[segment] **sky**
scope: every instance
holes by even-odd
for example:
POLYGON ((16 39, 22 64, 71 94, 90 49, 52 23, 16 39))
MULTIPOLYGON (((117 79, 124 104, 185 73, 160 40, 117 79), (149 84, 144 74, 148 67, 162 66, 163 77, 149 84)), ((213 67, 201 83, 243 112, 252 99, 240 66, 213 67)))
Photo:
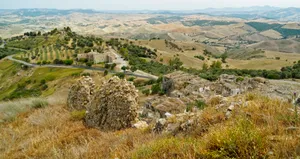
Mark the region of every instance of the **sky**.
POLYGON ((162 10, 189 10, 209 8, 239 7, 260 6, 268 5, 278 7, 300 7, 300 0, 0 0, 0 9, 8 9, 31 8, 45 8, 68 9, 84 9, 107 10, 162 10))

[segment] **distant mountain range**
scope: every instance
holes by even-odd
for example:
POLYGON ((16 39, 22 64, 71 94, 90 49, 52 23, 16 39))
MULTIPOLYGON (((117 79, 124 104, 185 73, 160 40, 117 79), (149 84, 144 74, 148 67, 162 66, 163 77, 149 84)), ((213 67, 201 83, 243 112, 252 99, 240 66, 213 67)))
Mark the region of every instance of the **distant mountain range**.
POLYGON ((230 8, 211 8, 196 10, 137 10, 107 10, 103 11, 88 9, 72 9, 68 10, 48 9, 20 9, 12 10, 0 9, 0 15, 7 15, 12 14, 22 16, 36 17, 37 16, 47 16, 64 15, 68 15, 74 13, 96 14, 97 13, 112 13, 116 14, 120 13, 133 14, 174 14, 179 15, 184 14, 182 15, 191 14, 206 14, 214 16, 222 16, 240 18, 250 20, 263 18, 266 19, 271 19, 283 21, 289 21, 300 22, 300 8, 281 8, 269 6, 252 6, 254 7, 230 8))

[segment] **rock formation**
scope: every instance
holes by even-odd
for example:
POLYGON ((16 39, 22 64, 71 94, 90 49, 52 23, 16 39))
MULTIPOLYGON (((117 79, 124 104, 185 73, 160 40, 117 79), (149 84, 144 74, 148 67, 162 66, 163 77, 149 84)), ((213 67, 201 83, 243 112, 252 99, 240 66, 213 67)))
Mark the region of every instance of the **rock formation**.
POLYGON ((112 130, 112 131, 130 127, 132 127, 133 122, 136 120, 137 116, 138 103, 137 102, 138 95, 137 91, 132 83, 127 82, 126 80, 122 80, 117 77, 113 77, 107 81, 95 95, 95 97, 91 105, 88 109, 87 114, 85 120, 85 124, 90 127, 95 127, 101 130, 107 131, 112 130))
POLYGON ((71 87, 69 91, 67 102, 68 108, 71 110, 83 110, 87 108, 90 104, 94 94, 95 86, 94 82, 91 77, 85 76, 84 76, 76 83, 73 85, 71 87))

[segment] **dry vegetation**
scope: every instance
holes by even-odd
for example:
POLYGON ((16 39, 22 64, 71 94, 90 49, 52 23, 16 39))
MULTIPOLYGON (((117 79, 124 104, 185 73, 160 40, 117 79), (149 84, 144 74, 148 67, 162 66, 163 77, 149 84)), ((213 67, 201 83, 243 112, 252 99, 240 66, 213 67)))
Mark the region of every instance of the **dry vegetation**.
POLYGON ((127 129, 122 131, 112 132, 102 132, 98 130, 86 128, 80 118, 77 118, 76 113, 67 111, 64 104, 50 104, 48 107, 35 109, 33 108, 18 115, 16 119, 9 122, 2 123, 0 126, 1 133, 0 138, 0 158, 141 158, 145 159, 149 158, 288 158, 295 157, 300 155, 300 130, 295 127, 300 127, 300 119, 296 117, 291 104, 278 100, 268 98, 253 94, 246 94, 230 100, 242 100, 244 104, 234 110, 232 118, 225 121, 224 112, 216 109, 214 106, 207 106, 199 120, 201 127, 195 127, 190 131, 172 136, 165 134, 153 134, 149 129, 142 131, 134 129, 127 129))

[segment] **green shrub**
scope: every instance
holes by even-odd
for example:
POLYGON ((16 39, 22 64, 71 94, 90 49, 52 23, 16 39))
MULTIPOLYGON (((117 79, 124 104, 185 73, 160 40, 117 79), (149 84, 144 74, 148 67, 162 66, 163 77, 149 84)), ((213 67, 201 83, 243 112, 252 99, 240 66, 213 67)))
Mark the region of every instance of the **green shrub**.
POLYGON ((129 79, 128 77, 128 81, 134 81, 136 79, 134 77, 130 77, 129 79))
POLYGON ((105 76, 109 73, 108 72, 106 69, 104 72, 104 76, 105 76))
POLYGON ((86 110, 83 110, 79 111, 75 111, 71 112, 71 119, 76 121, 79 120, 83 120, 85 118, 86 114, 86 110))
POLYGON ((80 73, 78 72, 74 73, 72 73, 71 76, 74 77, 80 77, 80 73))
POLYGON ((146 89, 141 92, 147 96, 150 94, 150 90, 148 89, 146 89))
POLYGON ((196 100, 198 101, 195 101, 196 106, 199 110, 203 110, 206 106, 206 103, 205 102, 201 100, 196 100))
POLYGON ((238 77, 236 80, 236 82, 240 82, 244 81, 244 78, 242 77, 238 77))
POLYGON ((205 60, 205 56, 204 58, 202 55, 198 55, 193 57, 197 58, 201 60, 205 60))
POLYGON ((41 86, 42 85, 46 84, 46 80, 44 79, 43 78, 40 82, 41 86))
POLYGON ((125 78, 125 74, 123 73, 116 73, 115 75, 119 77, 120 79, 124 79, 125 78))
POLYGON ((91 74, 87 72, 80 74, 83 76, 91 76, 91 74))
POLYGON ((72 65, 73 64, 73 60, 67 59, 68 60, 64 60, 64 64, 67 65, 72 65))
POLYGON ((43 99, 36 99, 32 101, 31 108, 37 109, 42 108, 43 108, 49 105, 48 101, 43 99))
POLYGON ((156 84, 152 85, 151 89, 151 93, 154 94, 158 94, 161 90, 160 84, 156 84))
POLYGON ((86 65, 87 67, 91 67, 94 63, 92 62, 87 62, 86 65))

